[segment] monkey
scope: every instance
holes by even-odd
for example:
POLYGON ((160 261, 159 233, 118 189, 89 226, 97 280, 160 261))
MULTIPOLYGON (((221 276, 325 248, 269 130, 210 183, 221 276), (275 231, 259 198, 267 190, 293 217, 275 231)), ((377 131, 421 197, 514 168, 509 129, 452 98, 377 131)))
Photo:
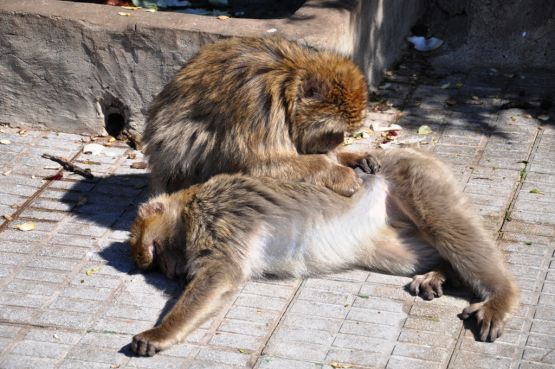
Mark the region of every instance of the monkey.
POLYGON ((131 229, 129 242, 133 260, 140 270, 160 270, 169 277, 184 276, 189 283, 175 305, 157 326, 133 337, 131 347, 136 354, 150 356, 180 341, 224 305, 243 281, 270 276, 279 278, 308 277, 358 268, 398 275, 413 277, 408 290, 429 300, 443 295, 442 287, 449 275, 456 275, 482 299, 466 307, 461 315, 465 320, 474 315, 480 324, 479 340, 492 342, 501 335, 506 321, 518 303, 519 290, 506 267, 501 253, 460 190, 451 172, 435 156, 412 149, 392 149, 373 152, 383 167, 378 174, 361 173, 362 188, 351 197, 345 197, 325 187, 306 182, 294 182, 268 177, 252 177, 239 174, 219 174, 204 182, 170 194, 162 194, 141 205, 131 229))
MULTIPOLYGON (((344 196, 351 196, 360 186, 360 180, 352 169, 342 162, 343 156, 334 154, 333 150, 343 143, 345 133, 352 132, 362 126, 366 115, 368 88, 365 78, 358 67, 348 58, 331 52, 317 51, 280 38, 230 38, 204 46, 177 74, 154 99, 148 111, 142 141, 152 174, 151 189, 153 194, 176 191, 207 180, 215 174, 226 173, 241 173, 253 176, 268 176, 285 180, 304 181, 324 186, 344 196)), ((379 170, 379 162, 368 155, 365 162, 374 170, 379 170)))

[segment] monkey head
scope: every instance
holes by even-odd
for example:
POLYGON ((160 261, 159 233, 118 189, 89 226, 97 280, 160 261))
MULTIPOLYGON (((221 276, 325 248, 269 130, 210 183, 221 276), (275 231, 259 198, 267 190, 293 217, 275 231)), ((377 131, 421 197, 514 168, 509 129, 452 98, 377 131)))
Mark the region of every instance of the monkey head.
POLYGON ((297 72, 296 80, 286 92, 288 104, 291 137, 299 153, 308 154, 326 153, 343 143, 345 132, 352 132, 361 127, 366 115, 368 94, 366 81, 360 70, 352 62, 345 58, 338 56, 325 61, 328 63, 317 63, 312 70, 302 69, 297 72))
POLYGON ((139 269, 146 271, 149 270, 159 270, 165 274, 170 278, 173 278, 180 273, 180 266, 184 258, 180 253, 178 248, 179 230, 182 228, 176 223, 179 218, 174 205, 169 196, 164 194, 157 197, 144 204, 139 207, 138 214, 131 228, 129 243, 131 248, 131 253, 135 263, 139 269))

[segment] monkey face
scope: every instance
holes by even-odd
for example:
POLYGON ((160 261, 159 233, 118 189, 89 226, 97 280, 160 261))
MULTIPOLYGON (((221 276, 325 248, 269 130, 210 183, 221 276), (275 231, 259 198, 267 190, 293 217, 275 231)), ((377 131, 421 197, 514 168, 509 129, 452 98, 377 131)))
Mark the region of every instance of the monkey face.
POLYGON ((139 208, 138 215, 132 226, 129 243, 131 247, 131 253, 137 267, 144 271, 151 270, 158 270, 165 274, 168 278, 173 278, 182 273, 181 268, 184 257, 177 248, 171 247, 174 242, 173 235, 176 229, 175 222, 172 218, 170 209, 171 203, 167 195, 163 195, 144 204, 139 208))
POLYGON ((139 207, 138 215, 131 228, 130 240, 129 241, 132 256, 137 266, 142 270, 150 270, 154 268, 156 264, 156 260, 164 253, 164 248, 166 247, 168 231, 164 216, 165 207, 162 202, 155 201, 151 201, 139 207))
POLYGON ((345 132, 352 132, 361 127, 366 116, 367 98, 367 85, 363 76, 356 66, 349 62, 336 64, 334 69, 313 71, 309 71, 302 77, 292 118, 292 122, 290 130, 292 138, 299 152, 305 154, 326 153, 335 148, 343 142, 345 132))

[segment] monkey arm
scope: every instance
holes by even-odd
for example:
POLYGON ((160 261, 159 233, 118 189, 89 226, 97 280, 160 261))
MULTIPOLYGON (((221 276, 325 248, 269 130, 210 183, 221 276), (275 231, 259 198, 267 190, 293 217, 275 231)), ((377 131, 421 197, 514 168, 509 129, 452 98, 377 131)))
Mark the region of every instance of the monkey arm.
POLYGON ((188 284, 184 292, 169 313, 165 316, 160 325, 134 336, 131 345, 134 352, 141 356, 152 356, 157 352, 167 348, 183 339, 210 316, 219 310, 234 293, 240 281, 236 274, 230 267, 229 263, 213 260, 201 266, 188 284))
POLYGON ((344 196, 352 196, 360 187, 360 180, 352 169, 334 162, 329 156, 321 154, 312 154, 308 155, 301 155, 268 160, 256 163, 250 167, 248 174, 256 177, 261 176, 267 176, 284 180, 295 181, 302 181, 324 186, 335 192, 344 196))

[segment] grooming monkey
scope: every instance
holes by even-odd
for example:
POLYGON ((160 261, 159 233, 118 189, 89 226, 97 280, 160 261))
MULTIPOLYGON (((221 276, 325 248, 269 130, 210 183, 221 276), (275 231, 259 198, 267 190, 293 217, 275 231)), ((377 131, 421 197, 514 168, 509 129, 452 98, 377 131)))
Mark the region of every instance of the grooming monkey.
MULTIPOLYGON (((345 167, 353 156, 326 155, 343 142, 345 132, 351 132, 361 127, 366 114, 367 98, 367 84, 360 70, 348 58, 327 52, 318 52, 285 40, 274 38, 243 38, 223 40, 203 47, 153 101, 149 111, 143 138, 145 150, 152 173, 152 193, 172 192, 206 180, 218 173, 241 173, 254 176, 268 176, 285 180, 304 181, 324 186, 342 195, 350 196, 360 187, 360 180, 351 168, 345 167)), ((364 163, 373 170, 379 169, 379 165, 374 158, 367 156, 364 163)))
POLYGON ((182 340, 206 319, 217 311, 243 281, 268 275, 280 277, 302 277, 337 272, 352 268, 362 268, 399 275, 415 276, 409 288, 426 299, 442 296, 442 284, 453 271, 482 298, 481 302, 471 304, 462 312, 465 319, 473 314, 481 325, 479 339, 493 341, 502 334, 504 323, 518 302, 518 291, 493 240, 483 227, 478 216, 469 209, 469 202, 458 188, 453 176, 441 162, 432 156, 408 148, 373 152, 383 166, 378 175, 362 174, 362 188, 348 199, 324 187, 309 183, 285 181, 266 177, 257 178, 240 175, 218 175, 204 183, 167 195, 161 195, 142 205, 131 229, 130 246, 135 263, 141 270, 160 269, 169 277, 184 275, 189 281, 179 300, 158 326, 133 337, 132 348, 138 355, 152 355, 182 340))

